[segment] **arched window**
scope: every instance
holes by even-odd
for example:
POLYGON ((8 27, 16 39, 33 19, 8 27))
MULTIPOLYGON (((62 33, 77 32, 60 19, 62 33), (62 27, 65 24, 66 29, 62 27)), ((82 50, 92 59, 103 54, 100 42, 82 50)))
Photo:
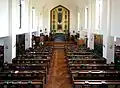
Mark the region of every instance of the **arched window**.
POLYGON ((25 6, 25 0, 19 0, 19 12, 20 10, 19 15, 19 30, 22 26, 22 19, 23 17, 21 16, 24 16, 25 6))
POLYGON ((39 23, 40 21, 39 26, 40 24, 40 30, 44 29, 43 28, 43 16, 41 12, 40 14, 40 18, 39 23))
POLYGON ((36 8, 32 7, 32 29, 35 29, 36 21, 36 16, 35 9, 36 8))
POLYGON ((78 12, 78 32, 80 29, 80 12, 78 12))
POLYGON ((88 7, 85 7, 85 29, 89 28, 88 27, 88 7))
POLYGON ((96 23, 95 21, 96 24, 95 25, 96 29, 100 29, 101 25, 101 21, 102 9, 102 0, 96 0, 96 23))

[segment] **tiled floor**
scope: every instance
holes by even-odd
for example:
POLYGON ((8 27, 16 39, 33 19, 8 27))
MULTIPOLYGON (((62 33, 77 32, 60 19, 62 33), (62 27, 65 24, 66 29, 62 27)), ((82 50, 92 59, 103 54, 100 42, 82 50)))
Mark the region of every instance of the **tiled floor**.
POLYGON ((49 74, 47 83, 45 88, 72 88, 72 87, 68 73, 68 70, 64 55, 65 53, 64 54, 64 49, 62 48, 63 49, 57 48, 55 48, 53 52, 53 59, 51 63, 51 68, 49 74))

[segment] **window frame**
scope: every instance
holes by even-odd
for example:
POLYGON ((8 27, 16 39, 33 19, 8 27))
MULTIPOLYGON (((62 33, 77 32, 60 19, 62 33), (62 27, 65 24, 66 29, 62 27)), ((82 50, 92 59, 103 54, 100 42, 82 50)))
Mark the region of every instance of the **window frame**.
POLYGON ((88 22, 89 18, 89 9, 87 5, 85 8, 85 29, 88 29, 88 25, 89 23, 88 24, 89 20, 88 22))
POLYGON ((80 29, 81 17, 80 18, 81 15, 79 11, 78 13, 78 31, 80 31, 80 29))
POLYGON ((23 28, 22 27, 22 0, 19 0, 19 29, 23 28))
POLYGON ((102 13, 102 0, 96 0, 96 16, 95 23, 95 27, 97 30, 101 29, 101 25, 102 13))

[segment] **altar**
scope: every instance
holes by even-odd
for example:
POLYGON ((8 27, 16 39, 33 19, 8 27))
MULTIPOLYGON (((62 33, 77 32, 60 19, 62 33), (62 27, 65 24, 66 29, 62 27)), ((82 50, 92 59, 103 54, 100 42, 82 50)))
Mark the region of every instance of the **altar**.
POLYGON ((65 32, 61 29, 59 29, 55 32, 58 34, 65 34, 65 32))
POLYGON ((52 35, 52 40, 56 41, 60 41, 58 42, 62 41, 66 41, 66 39, 69 33, 69 22, 70 24, 69 20, 70 22, 69 17, 70 19, 69 15, 70 17, 70 12, 66 7, 59 5, 57 6, 50 11, 51 15, 50 13, 51 17, 50 15, 51 19, 50 17, 50 32, 52 35))
POLYGON ((66 35, 63 33, 57 33, 53 34, 53 39, 55 42, 59 42, 66 41, 66 35))

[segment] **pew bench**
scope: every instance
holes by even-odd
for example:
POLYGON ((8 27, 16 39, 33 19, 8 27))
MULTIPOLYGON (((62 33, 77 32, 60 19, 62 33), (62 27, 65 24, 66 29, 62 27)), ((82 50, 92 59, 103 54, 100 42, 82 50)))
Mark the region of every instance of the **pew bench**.
POLYGON ((94 53, 94 52, 87 49, 85 50, 86 49, 81 50, 78 48, 77 50, 77 47, 73 46, 69 46, 67 47, 66 45, 65 50, 66 56, 68 67, 69 71, 69 75, 70 75, 73 86, 73 88, 120 88, 120 74, 119 70, 117 71, 115 66, 117 65, 111 64, 106 64, 106 59, 101 57, 100 57, 94 53))
POLYGON ((69 64, 69 69, 78 70, 115 70, 115 65, 113 64, 69 64))
POLYGON ((73 83, 73 88, 120 88, 120 80, 75 80, 74 78, 73 83))
POLYGON ((70 54, 75 55, 93 55, 95 53, 91 52, 79 51, 75 51, 71 52, 67 52, 68 55, 72 55, 70 54))
MULTIPOLYGON (((88 70, 90 71, 82 70, 77 71, 79 70, 74 71, 76 70, 72 71, 74 70, 71 71, 71 76, 72 80, 73 88, 99 88, 99 87, 99 86, 103 86, 104 87, 100 87, 101 88, 107 88, 109 87, 105 87, 103 85, 105 85, 103 84, 108 85, 107 83, 108 82, 111 82, 111 79, 115 86, 116 85, 120 85, 120 76, 120 72, 116 71, 94 71, 88 70), (119 81, 119 83, 117 84, 115 84, 116 80, 119 81), (84 87, 88 85, 89 85, 89 87, 84 87), (96 85, 97 87, 92 87, 96 85), (107 82, 106 81, 103 80, 107 80, 107 82), (102 81, 97 81, 100 80, 102 81), (87 81, 84 81, 85 80, 87 81), (97 83, 98 82, 100 83, 97 83)), ((120 86, 119 87, 115 87, 115 88, 119 88, 120 86)), ((113 84, 108 84, 111 85, 113 84)))
POLYGON ((44 79, 44 81, 46 77, 45 72, 39 71, 6 71, 4 72, 0 72, 0 76, 1 80, 27 80, 25 79, 30 80, 37 80, 44 79))
POLYGON ((51 57, 51 54, 39 54, 33 53, 35 54, 26 54, 18 55, 17 57, 18 59, 23 58, 31 58, 40 57, 44 58, 51 57))
POLYGON ((46 82, 46 73, 42 71, 6 71, 4 72, 0 72, 0 88, 4 88, 3 86, 7 85, 6 86, 8 87, 4 87, 7 88, 11 88, 11 85, 12 86, 14 85, 14 87, 13 86, 12 88, 36 88, 36 87, 39 88, 44 88, 44 86, 46 82), (30 85, 31 85, 31 87, 27 87, 30 85), (24 86, 25 87, 20 87, 20 86, 24 86))
POLYGON ((44 79, 42 80, 0 80, 0 88, 44 88, 45 82, 44 84, 44 79))
POLYGON ((47 64, 9 64, 4 66, 4 70, 42 70, 47 72, 48 68, 47 69, 47 64))
POLYGON ((72 64, 70 63, 75 64, 105 64, 106 62, 106 60, 104 59, 68 59, 68 64, 72 64))
POLYGON ((44 59, 40 58, 35 58, 37 59, 33 58, 35 59, 29 58, 27 59, 13 59, 12 62, 14 64, 40 64, 44 63, 49 65, 50 63, 50 58, 46 59, 42 58, 44 59))

